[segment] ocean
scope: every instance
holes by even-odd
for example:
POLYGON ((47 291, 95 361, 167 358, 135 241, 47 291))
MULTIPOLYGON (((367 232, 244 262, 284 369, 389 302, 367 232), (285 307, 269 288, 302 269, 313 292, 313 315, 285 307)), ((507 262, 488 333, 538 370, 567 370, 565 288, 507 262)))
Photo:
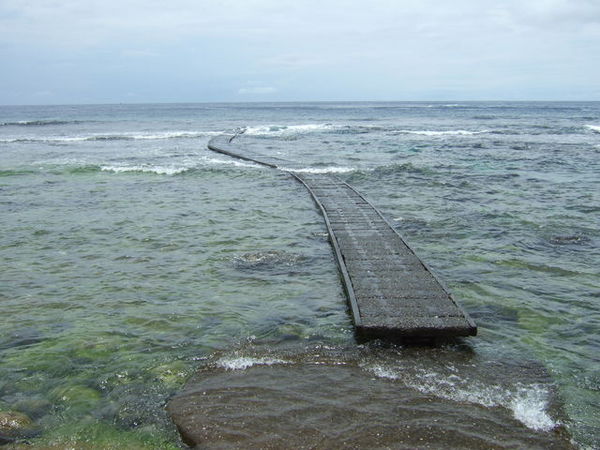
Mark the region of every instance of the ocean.
MULTIPOLYGON (((331 366, 325 377, 344 379, 344 389, 336 393, 337 414, 350 417, 355 394, 375 381, 391 400, 369 403, 370 426, 378 427, 378 417, 398 417, 398 425, 385 423, 381 447, 420 446, 403 427, 412 426, 433 448, 455 446, 489 448, 540 446, 560 437, 580 448, 600 448, 600 102, 362 102, 352 103, 147 104, 141 105, 0 106, 0 318, 0 410, 26 416, 23 429, 0 431, 2 439, 45 448, 179 448, 184 445, 163 407, 201 367, 224 390, 233 376, 257 368, 278 375, 267 383, 293 383, 294 373, 309 377, 306 367, 331 366), (430 347, 357 342, 323 220, 305 188, 285 173, 211 152, 206 145, 213 136, 243 129, 238 145, 302 163, 304 171, 336 174, 366 196, 442 279, 480 328, 478 336, 430 347)), ((369 430, 349 432, 347 446, 363 447, 369 430)), ((220 426, 219 405, 213 405, 214 427, 220 426)), ((295 386, 299 399, 312 395, 295 386)))

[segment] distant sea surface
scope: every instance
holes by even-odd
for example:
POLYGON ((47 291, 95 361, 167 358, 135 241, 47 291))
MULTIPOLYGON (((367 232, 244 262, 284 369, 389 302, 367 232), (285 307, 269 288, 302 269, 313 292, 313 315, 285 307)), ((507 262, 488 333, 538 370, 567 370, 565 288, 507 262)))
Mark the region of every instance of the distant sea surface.
MULTIPOLYGON (((498 421, 494 433, 481 432, 481 448, 505 445, 517 431, 542 436, 566 432, 577 446, 600 449, 600 103, 303 103, 29 106, 0 108, 0 408, 27 415, 34 424, 19 436, 38 446, 177 448, 182 443, 164 411, 164 403, 185 384, 199 365, 211 364, 225 372, 284 363, 294 345, 314 363, 323 351, 343 353, 367 379, 377 379, 395 391, 410 414, 420 411, 414 396, 439 404, 429 425, 461 435, 446 418, 469 410, 477 430, 498 421), (244 128, 238 144, 302 163, 307 171, 337 174, 370 199, 446 284, 479 325, 479 336, 431 349, 357 343, 323 220, 305 189, 282 172, 216 154, 205 148, 210 137, 244 128)), ((453 441, 440 432, 438 441, 450 447, 453 441)))

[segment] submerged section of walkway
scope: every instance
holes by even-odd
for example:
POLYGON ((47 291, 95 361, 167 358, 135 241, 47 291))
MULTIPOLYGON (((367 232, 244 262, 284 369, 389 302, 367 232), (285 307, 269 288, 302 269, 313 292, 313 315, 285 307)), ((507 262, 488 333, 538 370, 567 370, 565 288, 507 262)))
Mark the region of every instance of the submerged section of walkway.
POLYGON ((234 157, 285 170, 305 185, 322 211, 351 308, 354 322, 358 334, 365 337, 390 338, 426 338, 476 335, 476 325, 456 303, 451 295, 430 270, 415 254, 375 207, 353 188, 335 176, 324 174, 313 174, 297 171, 299 164, 290 161, 246 150, 234 144, 235 136, 224 135, 209 141, 209 149, 234 157))

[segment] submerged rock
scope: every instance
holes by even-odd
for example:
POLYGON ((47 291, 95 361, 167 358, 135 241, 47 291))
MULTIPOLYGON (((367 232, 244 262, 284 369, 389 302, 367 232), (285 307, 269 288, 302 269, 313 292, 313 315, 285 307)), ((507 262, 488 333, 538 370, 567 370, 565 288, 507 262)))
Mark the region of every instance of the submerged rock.
POLYGON ((59 405, 64 408, 65 413, 80 415, 78 414, 88 414, 96 407, 101 398, 101 394, 96 390, 86 386, 76 385, 59 387, 52 390, 49 395, 54 404, 59 405))
POLYGON ((18 438, 22 438, 34 435, 37 431, 36 426, 32 420, 25 414, 15 411, 0 411, 0 444, 6 444, 12 442, 18 438))
POLYGON ((109 394, 108 398, 114 405, 114 410, 111 414, 114 421, 121 429, 132 429, 150 426, 155 426, 161 429, 168 429, 172 427, 165 413, 164 408, 165 398, 169 396, 172 392, 164 387, 156 386, 150 387, 143 383, 135 383, 118 387, 109 394))
POLYGON ((500 363, 488 370, 489 360, 484 363, 471 355, 453 350, 432 350, 425 364, 419 364, 418 351, 402 350, 403 357, 400 365, 397 352, 384 349, 355 354, 340 352, 329 348, 317 347, 305 355, 241 352, 215 358, 206 364, 180 394, 170 400, 167 409, 186 443, 195 448, 503 448, 573 449, 553 411, 551 393, 545 382, 547 376, 539 366, 518 363, 506 365, 500 363))
POLYGON ((24 414, 14 411, 4 411, 0 413, 0 432, 8 434, 32 427, 33 422, 29 417, 24 414))

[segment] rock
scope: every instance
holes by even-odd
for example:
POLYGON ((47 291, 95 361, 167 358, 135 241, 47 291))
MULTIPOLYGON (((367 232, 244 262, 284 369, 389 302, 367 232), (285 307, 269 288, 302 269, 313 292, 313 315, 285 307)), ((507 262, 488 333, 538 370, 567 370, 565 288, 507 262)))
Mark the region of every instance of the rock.
POLYGON ((31 435, 35 430, 35 426, 32 420, 26 415, 22 413, 14 411, 0 411, 0 442, 8 443, 14 440, 14 438, 22 437, 31 435))
POLYGON ((498 363, 490 376, 487 370, 490 361, 480 364, 473 355, 441 350, 423 364, 424 354, 417 351, 412 362, 410 349, 403 349, 403 364, 396 366, 398 355, 382 348, 380 352, 371 350, 368 357, 340 358, 334 350, 330 356, 326 349, 315 347, 315 354, 301 355, 235 355, 245 363, 235 366, 208 361, 190 381, 182 392, 170 399, 167 410, 182 436, 183 441, 194 448, 495 448, 504 446, 521 448, 573 449, 567 436, 551 422, 548 430, 520 419, 520 406, 545 419, 550 402, 537 403, 511 384, 515 377, 536 394, 539 383, 547 378, 538 367, 519 364, 508 366, 498 363), (494 377, 505 378, 514 372, 519 373, 505 386, 494 377))
POLYGON ((60 387, 53 389, 50 393, 50 399, 56 404, 63 406, 66 411, 77 414, 83 414, 90 413, 97 405, 101 398, 101 394, 96 390, 85 386, 77 385, 71 385, 73 386, 60 387))
POLYGON ((47 400, 47 399, 40 396, 36 396, 32 397, 27 397, 20 400, 13 404, 13 407, 22 412, 28 415, 30 418, 35 419, 41 417, 46 414, 52 407, 52 403, 47 400))
POLYGON ((154 377, 164 383, 170 386, 178 387, 184 384, 185 380, 188 378, 190 370, 184 361, 174 361, 172 362, 155 367, 150 370, 154 377))
POLYGON ((169 420, 164 409, 165 398, 172 392, 169 387, 161 386, 149 386, 143 383, 137 383, 118 387, 111 392, 108 396, 108 400, 113 403, 114 415, 113 420, 121 429, 131 429, 153 425, 157 426, 164 429, 170 426, 169 420))

